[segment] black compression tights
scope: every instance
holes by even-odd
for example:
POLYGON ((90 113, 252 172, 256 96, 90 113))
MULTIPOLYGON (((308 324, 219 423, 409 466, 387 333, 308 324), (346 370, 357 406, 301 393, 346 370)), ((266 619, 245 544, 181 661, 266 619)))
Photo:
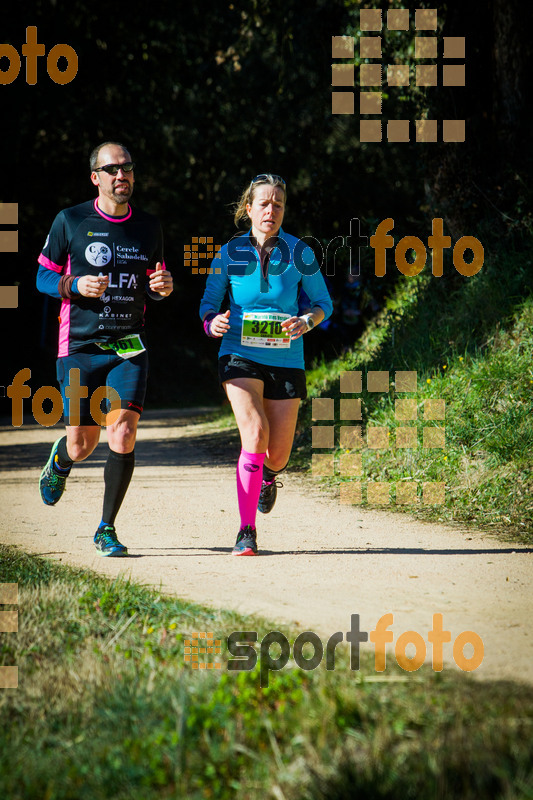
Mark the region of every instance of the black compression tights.
POLYGON ((117 453, 110 450, 106 463, 104 471, 105 492, 104 497, 102 521, 106 524, 113 525, 131 480, 135 463, 135 456, 134 451, 124 454, 117 453))

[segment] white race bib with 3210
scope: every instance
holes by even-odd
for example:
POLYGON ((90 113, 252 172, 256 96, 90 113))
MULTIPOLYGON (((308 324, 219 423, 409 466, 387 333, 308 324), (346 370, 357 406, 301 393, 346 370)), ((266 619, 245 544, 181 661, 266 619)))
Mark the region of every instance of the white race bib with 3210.
POLYGON ((290 334, 281 328, 281 323, 285 320, 290 318, 289 314, 274 312, 243 311, 241 337, 241 345, 268 348, 286 348, 290 347, 290 334))

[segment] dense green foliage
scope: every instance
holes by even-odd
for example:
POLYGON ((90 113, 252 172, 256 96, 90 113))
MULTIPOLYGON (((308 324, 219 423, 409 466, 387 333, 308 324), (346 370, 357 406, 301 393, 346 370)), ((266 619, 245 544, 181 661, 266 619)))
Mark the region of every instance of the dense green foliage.
MULTIPOLYGON (((476 0, 439 6, 439 35, 467 37, 467 87, 385 91, 384 117, 467 118, 467 140, 464 144, 359 143, 358 116, 331 115, 331 35, 358 34, 359 8, 372 5, 354 0, 246 0, 242 2, 177 3, 163 0, 151 9, 136 0, 126 6, 58 0, 34 0, 31 9, 19 3, 4 20, 2 40, 21 50, 26 26, 35 25, 47 51, 58 42, 69 43, 79 54, 79 73, 71 83, 59 87, 46 74, 44 57, 38 60, 38 84, 26 85, 23 68, 15 82, 3 87, 4 200, 20 202, 19 256, 11 256, 7 280, 21 282, 20 308, 3 314, 10 331, 24 320, 25 338, 7 353, 6 374, 31 366, 33 387, 52 382, 58 305, 38 295, 34 287, 36 259, 53 218, 59 208, 86 200, 93 192, 87 172, 87 154, 97 141, 114 137, 129 144, 137 163, 135 202, 161 216, 166 239, 166 259, 176 278, 176 293, 167 302, 148 305, 153 373, 147 402, 161 406, 194 404, 213 392, 216 345, 204 339, 196 312, 204 280, 183 270, 183 247, 193 236, 210 235, 222 243, 235 231, 228 208, 250 176, 267 169, 285 176, 289 189, 286 228, 297 235, 312 235, 324 245, 336 236, 348 236, 350 218, 361 219, 363 236, 372 234, 379 219, 394 218, 396 236, 417 235, 424 239, 433 217, 442 216, 454 240, 462 234, 479 235, 488 253, 496 247, 526 247, 521 237, 531 231, 531 159, 526 114, 532 92, 527 70, 532 45, 526 34, 531 7, 521 10, 517 0, 476 0)), ((414 65, 412 25, 410 33, 384 34, 384 61, 414 65)), ((369 251, 363 249, 362 281, 367 295, 381 300, 393 290, 395 270, 384 281, 375 279, 369 251)), ((341 295, 348 261, 347 248, 338 252, 332 290, 341 295)), ((320 347, 330 354, 340 346, 335 336, 311 343, 310 356, 320 347)), ((392 3, 392 7, 434 7, 426 0, 412 4, 392 3)), ((360 327, 348 333, 351 341, 362 332, 360 327)))
MULTIPOLYGON (((385 673, 375 674, 371 658, 364 658, 361 671, 352 671, 343 652, 333 671, 304 672, 292 666, 271 675, 268 689, 260 689, 258 672, 227 672, 224 646, 221 672, 194 672, 183 661, 183 640, 195 629, 213 630, 223 640, 233 630, 257 630, 259 641, 273 627, 264 621, 200 608, 122 580, 111 581, 0 547, 0 582, 19 582, 21 623, 18 634, 3 634, 0 644, 2 662, 19 665, 19 689, 0 691, 2 765, 0 769, 0 793, 11 800, 84 800, 180 798, 284 797, 288 800, 340 800, 354 796, 392 800, 426 797, 461 798, 468 800, 533 797, 533 767, 530 744, 533 697, 532 688, 503 682, 478 682, 445 668, 440 674, 425 668, 408 676, 389 663, 385 673)), ((292 643, 297 633, 282 630, 292 643)))

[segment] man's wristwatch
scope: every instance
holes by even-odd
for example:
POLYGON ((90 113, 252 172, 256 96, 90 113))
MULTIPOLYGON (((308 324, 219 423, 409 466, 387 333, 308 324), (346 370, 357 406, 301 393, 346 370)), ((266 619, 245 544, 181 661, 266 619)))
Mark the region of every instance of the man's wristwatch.
POLYGON ((308 330, 312 330, 314 328, 315 324, 311 314, 307 314, 303 316, 303 318, 306 322, 306 323, 308 330))

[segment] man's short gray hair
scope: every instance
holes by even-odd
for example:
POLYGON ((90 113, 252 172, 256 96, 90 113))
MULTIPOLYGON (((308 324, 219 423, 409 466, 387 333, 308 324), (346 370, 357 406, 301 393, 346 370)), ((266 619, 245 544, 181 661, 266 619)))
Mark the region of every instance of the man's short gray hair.
POLYGON ((106 141, 96 146, 93 150, 90 155, 89 163, 91 172, 95 170, 98 164, 98 159, 100 151, 105 147, 111 145, 120 147, 129 154, 129 151, 127 147, 121 143, 116 141, 106 141))

